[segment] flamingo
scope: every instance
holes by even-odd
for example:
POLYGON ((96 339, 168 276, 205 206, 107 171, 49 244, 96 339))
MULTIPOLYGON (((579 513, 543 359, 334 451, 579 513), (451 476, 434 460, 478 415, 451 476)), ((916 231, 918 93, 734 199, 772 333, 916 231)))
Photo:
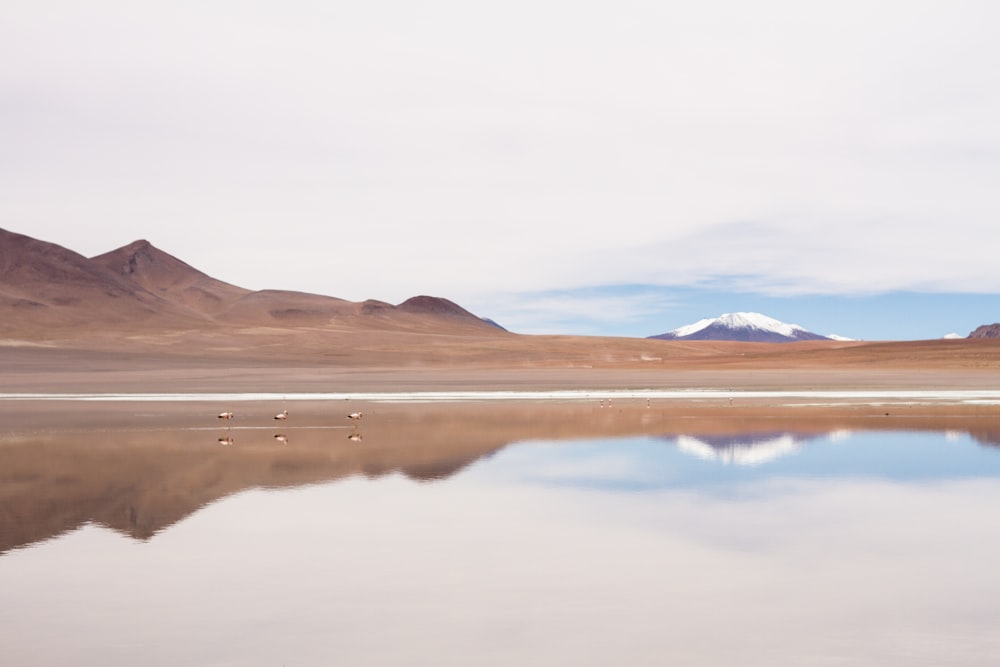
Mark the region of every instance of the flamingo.
POLYGON ((274 439, 278 442, 282 444, 286 444, 288 443, 288 439, 286 435, 282 434, 275 434, 274 439))
MULTIPOLYGON (((231 426, 230 422, 234 417, 234 412, 222 412, 217 415, 217 419, 225 420, 227 424, 227 431, 231 430, 231 426)), ((226 444, 231 444, 230 442, 226 444)))
POLYGON ((347 436, 348 439, 355 442, 360 441, 362 440, 362 436, 360 433, 354 432, 347 436))
POLYGON ((363 413, 359 412, 355 412, 348 415, 347 414, 347 418, 353 420, 359 420, 363 418, 363 413))
POLYGON ((273 419, 278 420, 286 420, 288 416, 288 410, 284 410, 280 413, 279 413, 273 417, 273 419))
POLYGON ((233 445, 235 441, 233 437, 221 437, 217 439, 219 444, 225 446, 233 445))

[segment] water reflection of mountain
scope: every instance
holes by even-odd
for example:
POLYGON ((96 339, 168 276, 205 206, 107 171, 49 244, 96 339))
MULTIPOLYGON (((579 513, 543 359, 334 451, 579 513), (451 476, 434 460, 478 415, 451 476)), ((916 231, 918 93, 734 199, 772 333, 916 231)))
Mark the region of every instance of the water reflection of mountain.
POLYGON ((245 407, 231 424, 221 425, 214 419, 219 410, 188 404, 156 405, 137 413, 134 406, 97 403, 79 407, 68 417, 52 404, 0 403, 0 421, 6 429, 0 436, 0 552, 61 534, 88 523, 101 524, 138 539, 145 539, 221 498, 252 488, 286 488, 360 476, 374 478, 396 473, 417 481, 441 480, 513 442, 535 438, 562 439, 643 433, 661 423, 662 417, 648 421, 649 412, 599 410, 596 405, 478 406, 474 404, 394 407, 370 406, 358 432, 328 402, 315 406, 298 405, 281 428, 282 439, 276 439, 269 406, 260 408, 260 417, 251 424, 245 407))
POLYGON ((139 539, 146 539, 201 508, 224 497, 252 488, 286 488, 358 476, 373 478, 395 473, 419 480, 448 477, 503 443, 415 442, 410 446, 374 442, 371 436, 360 445, 348 440, 343 431, 286 431, 291 434, 286 445, 276 441, 270 432, 233 432, 231 445, 220 445, 215 433, 182 431, 162 433, 75 433, 68 437, 33 439, 0 449, 0 505, 0 552, 66 532, 86 523, 98 523, 139 539))
POLYGON ((678 435, 675 440, 677 447, 684 452, 708 460, 715 460, 726 464, 745 465, 759 465, 796 452, 815 435, 785 432, 767 432, 763 433, 726 435, 704 435, 700 436, 678 435))
POLYGON ((975 428, 969 430, 969 435, 978 442, 985 446, 996 447, 1000 447, 1000 432, 975 428))
POLYGON ((244 407, 230 430, 218 425, 216 405, 172 404, 123 407, 112 403, 75 406, 0 401, 0 552, 56 536, 88 523, 101 524, 138 539, 146 539, 219 499, 248 489, 292 487, 361 476, 373 478, 396 473, 421 482, 446 478, 513 443, 536 439, 564 441, 644 435, 679 440, 689 452, 735 463, 774 461, 812 438, 825 437, 838 430, 884 430, 961 431, 991 445, 1000 442, 1000 419, 907 414, 901 421, 886 417, 883 409, 804 412, 798 408, 782 414, 676 405, 648 409, 644 400, 606 408, 596 403, 547 403, 366 406, 361 440, 350 440, 352 432, 340 409, 329 404, 297 405, 277 441, 272 420, 273 406, 261 407, 259 424, 244 416, 250 406, 244 407), (220 439, 232 438, 232 445, 221 445, 220 439), (763 420, 775 428, 758 428, 763 420))

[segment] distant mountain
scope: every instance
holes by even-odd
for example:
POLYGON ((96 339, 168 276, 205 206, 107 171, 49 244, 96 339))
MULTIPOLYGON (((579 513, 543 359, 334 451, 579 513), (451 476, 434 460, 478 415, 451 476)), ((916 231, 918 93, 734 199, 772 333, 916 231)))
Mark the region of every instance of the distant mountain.
POLYGON ((409 298, 396 307, 400 310, 406 312, 428 314, 449 317, 457 317, 464 318, 472 315, 469 311, 449 300, 444 298, 421 295, 409 298))
POLYGON ((994 338, 992 339, 1000 338, 1000 323, 996 323, 977 327, 974 331, 969 334, 968 338, 994 338))
POLYGON ((831 338, 808 331, 797 325, 785 323, 758 313, 741 312, 722 315, 713 319, 704 319, 669 332, 648 337, 653 339, 674 340, 700 340, 758 342, 790 342, 808 340, 834 340, 831 338))
POLYGON ((504 331, 447 299, 418 295, 396 306, 375 300, 357 303, 330 296, 282 290, 253 291, 217 280, 141 239, 90 259, 61 246, 0 229, 0 337, 34 340, 96 332, 131 335, 145 332, 217 330, 238 326, 277 329, 292 327, 324 327, 479 333, 494 334, 504 331))

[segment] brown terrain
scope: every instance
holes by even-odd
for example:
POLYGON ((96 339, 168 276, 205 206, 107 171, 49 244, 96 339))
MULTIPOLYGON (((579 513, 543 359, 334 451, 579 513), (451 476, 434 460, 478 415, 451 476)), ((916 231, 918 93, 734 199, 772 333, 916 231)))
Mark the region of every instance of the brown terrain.
POLYGON ((995 388, 1000 367, 1000 340, 983 336, 958 340, 879 342, 810 341, 779 346, 753 343, 568 336, 529 336, 506 332, 444 298, 418 296, 396 305, 375 300, 352 302, 328 296, 275 290, 251 291, 216 280, 142 240, 90 259, 57 245, 0 229, 0 380, 6 391, 348 391, 380 389, 618 387, 864 387, 995 388))
POLYGON ((0 229, 0 393, 261 392, 290 395, 288 423, 270 419, 281 406, 252 403, 182 402, 108 402, 0 400, 0 553, 95 521, 143 540, 211 502, 248 488, 292 486, 360 475, 402 474, 419 481, 445 477, 515 442, 529 439, 637 435, 754 434, 781 428, 814 435, 838 429, 914 429, 967 431, 984 444, 1000 443, 1000 420, 994 407, 944 403, 918 406, 899 401, 877 406, 848 403, 814 408, 788 400, 704 401, 618 401, 613 410, 598 403, 601 390, 654 388, 951 390, 1000 388, 1000 339, 982 336, 958 340, 867 342, 811 341, 781 344, 564 336, 529 336, 506 332, 444 298, 419 296, 396 305, 374 300, 353 302, 327 296, 270 290, 252 291, 221 282, 142 241, 90 259, 59 246, 0 229), (564 388, 593 390, 588 401, 497 401, 448 404, 325 403, 293 400, 295 392, 340 392, 564 388), (344 417, 349 409, 366 412, 356 432, 344 417), (225 425, 214 416, 231 409, 237 417, 225 425))
POLYGON ((969 336, 971 338, 992 338, 996 339, 1000 338, 1000 322, 987 325, 982 325, 976 328, 969 336))

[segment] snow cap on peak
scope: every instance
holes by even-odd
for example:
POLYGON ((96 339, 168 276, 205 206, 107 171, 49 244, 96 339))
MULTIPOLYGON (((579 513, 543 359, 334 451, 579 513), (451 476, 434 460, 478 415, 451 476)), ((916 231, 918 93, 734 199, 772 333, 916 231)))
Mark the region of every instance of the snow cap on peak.
POLYGON ((681 327, 670 332, 678 337, 688 336, 709 326, 715 324, 731 329, 754 329, 776 333, 787 336, 794 336, 796 331, 805 331, 800 325, 788 324, 759 313, 749 312, 725 313, 717 318, 702 319, 692 324, 681 327))

